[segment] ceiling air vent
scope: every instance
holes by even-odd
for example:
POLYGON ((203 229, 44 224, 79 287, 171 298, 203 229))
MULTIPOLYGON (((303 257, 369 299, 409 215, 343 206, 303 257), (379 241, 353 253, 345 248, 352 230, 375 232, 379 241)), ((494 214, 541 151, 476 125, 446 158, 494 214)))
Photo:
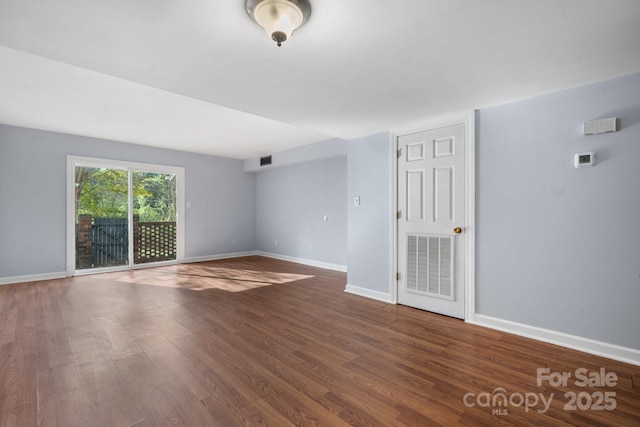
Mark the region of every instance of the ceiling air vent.
POLYGON ((264 166, 271 165, 272 163, 272 156, 270 155, 268 156, 260 157, 260 166, 264 166))

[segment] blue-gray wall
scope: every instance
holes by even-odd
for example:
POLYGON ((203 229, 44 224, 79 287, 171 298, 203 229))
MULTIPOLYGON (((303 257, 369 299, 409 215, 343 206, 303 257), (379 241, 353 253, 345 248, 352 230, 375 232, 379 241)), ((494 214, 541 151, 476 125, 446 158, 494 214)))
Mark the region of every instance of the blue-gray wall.
POLYGON ((391 293, 392 243, 393 189, 393 139, 390 133, 386 132, 349 141, 331 140, 274 154, 274 166, 260 169, 258 159, 245 160, 245 170, 257 171, 257 250, 305 260, 315 261, 347 267, 349 291, 387 300, 393 300, 391 293), (360 206, 353 206, 354 196, 360 196, 360 206), (329 222, 323 222, 324 214, 329 215, 329 222), (307 250, 310 242, 314 250, 307 250), (315 156, 320 160, 312 161, 315 156), (328 159, 323 157, 336 156, 328 159))
POLYGON ((640 349, 640 160, 640 74, 478 111, 477 119, 477 313, 485 315, 633 348, 640 349), (617 116, 620 120, 620 131, 616 133, 582 136, 582 122, 590 120, 617 116), (574 168, 574 153, 594 150, 598 163, 592 168, 574 168))
POLYGON ((340 266, 346 268, 347 264, 347 253, 346 246, 347 234, 346 199, 347 175, 346 156, 336 158, 314 161, 292 166, 271 169, 260 172, 256 175, 257 241, 257 250, 274 254, 340 266), (327 216, 326 223, 323 216, 327 216))
POLYGON ((349 286, 365 289, 388 295, 390 294, 392 249, 395 244, 391 239, 392 216, 394 203, 392 190, 393 176, 393 162, 395 158, 392 154, 393 138, 386 132, 350 141, 348 145, 347 170, 348 239, 348 274, 347 281, 349 286), (353 206, 355 196, 360 196, 360 206, 353 206))
MULTIPOLYGON (((478 314, 640 349, 640 224, 640 74, 478 111, 476 118, 477 161, 476 308, 478 314), (589 136, 581 135, 583 121, 614 116, 620 119, 620 132, 589 136), (573 168, 574 153, 594 150, 599 161, 594 168, 573 168)), ((186 258, 196 258, 255 249, 348 266, 348 285, 382 295, 390 295, 393 215, 393 139, 388 132, 347 142, 346 158, 327 158, 323 148, 320 161, 246 174, 253 163, 5 126, 0 126, 0 278, 65 270, 65 168, 67 154, 186 167, 186 199, 193 205, 187 212, 186 258), (335 220, 341 216, 338 198, 346 215, 346 244, 335 220), (332 178, 330 192, 320 185, 320 176, 332 178), (326 227, 335 227, 327 236, 318 234, 326 227), (353 206, 354 196, 360 196, 361 206, 353 206), (279 239, 279 249, 274 249, 273 240, 279 239)), ((345 147, 334 141, 331 145, 340 152, 345 147)), ((306 148, 301 151, 308 154, 319 147, 306 148)))
POLYGON ((255 250, 255 176, 243 172, 243 161, 236 160, 48 132, 0 125, 0 278, 64 272, 66 268, 66 155, 73 155, 185 167, 186 201, 191 201, 191 208, 186 209, 185 255, 186 259, 255 250), (231 245, 235 238, 237 245, 231 245))
POLYGON ((260 166, 260 157, 251 158, 243 161, 243 169, 247 172, 260 172, 284 166, 288 166, 335 157, 346 156, 347 152, 347 141, 340 139, 335 138, 305 145, 277 152, 271 154, 272 160, 271 165, 260 166))

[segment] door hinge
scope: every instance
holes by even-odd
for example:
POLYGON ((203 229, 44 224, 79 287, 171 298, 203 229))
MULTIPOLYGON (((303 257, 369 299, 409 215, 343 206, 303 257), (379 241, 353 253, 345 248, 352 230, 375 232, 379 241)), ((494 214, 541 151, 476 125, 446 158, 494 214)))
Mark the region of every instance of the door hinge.
POLYGON ((396 280, 399 281, 400 279, 400 274, 398 271, 396 274, 396 280))
POLYGON ((398 149, 397 152, 397 158, 400 158, 401 156, 401 149, 398 149))
POLYGON ((400 219, 401 217, 401 210, 398 210, 397 213, 397 219, 400 219))

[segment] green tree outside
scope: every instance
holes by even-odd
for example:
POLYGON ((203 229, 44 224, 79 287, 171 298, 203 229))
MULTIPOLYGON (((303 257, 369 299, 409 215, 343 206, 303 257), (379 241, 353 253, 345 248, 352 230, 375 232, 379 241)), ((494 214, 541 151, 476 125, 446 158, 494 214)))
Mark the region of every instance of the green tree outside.
MULTIPOLYGON (((75 173, 76 181, 76 216, 82 214, 89 214, 94 217, 113 218, 128 218, 128 171, 124 170, 101 168, 76 167, 75 173)), ((176 218, 176 176, 171 174, 156 173, 133 171, 133 206, 135 214, 140 214, 140 222, 174 222, 176 218)))

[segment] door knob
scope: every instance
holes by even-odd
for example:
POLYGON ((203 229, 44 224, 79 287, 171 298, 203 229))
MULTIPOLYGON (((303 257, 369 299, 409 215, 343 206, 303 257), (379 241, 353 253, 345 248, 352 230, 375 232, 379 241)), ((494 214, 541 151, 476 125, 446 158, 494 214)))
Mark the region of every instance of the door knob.
POLYGON ((460 227, 455 227, 457 228, 453 228, 455 229, 453 230, 455 234, 460 234, 462 232, 462 228, 460 227))

